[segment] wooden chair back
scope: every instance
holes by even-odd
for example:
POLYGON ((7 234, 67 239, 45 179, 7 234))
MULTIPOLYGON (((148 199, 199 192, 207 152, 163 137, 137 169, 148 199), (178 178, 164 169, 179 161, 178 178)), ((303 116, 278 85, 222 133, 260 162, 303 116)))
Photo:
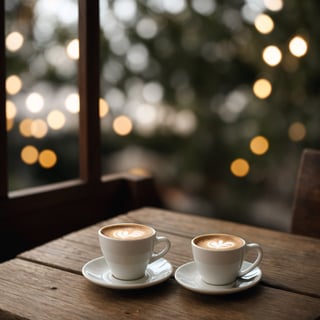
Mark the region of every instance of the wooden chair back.
POLYGON ((293 215, 291 228, 291 232, 293 233, 320 238, 320 150, 305 149, 302 155, 298 174, 296 187, 293 206, 293 215))

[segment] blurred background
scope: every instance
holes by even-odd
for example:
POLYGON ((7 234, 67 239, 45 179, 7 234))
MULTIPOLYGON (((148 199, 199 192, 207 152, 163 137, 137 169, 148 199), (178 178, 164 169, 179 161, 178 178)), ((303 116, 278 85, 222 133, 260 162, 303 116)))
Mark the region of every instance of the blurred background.
MULTIPOLYGON (((320 41, 320 2, 313 0, 304 1, 294 0, 228 0, 100 0, 101 52, 101 69, 100 108, 102 143, 102 165, 104 174, 128 170, 138 174, 150 173, 155 177, 160 194, 167 208, 288 231, 296 177, 301 153, 304 148, 320 148, 320 41)), ((78 113, 79 109, 77 63, 79 58, 78 41, 78 5, 76 0, 5 0, 6 11, 7 99, 6 107, 9 153, 9 182, 11 191, 77 178, 79 169, 78 113)))

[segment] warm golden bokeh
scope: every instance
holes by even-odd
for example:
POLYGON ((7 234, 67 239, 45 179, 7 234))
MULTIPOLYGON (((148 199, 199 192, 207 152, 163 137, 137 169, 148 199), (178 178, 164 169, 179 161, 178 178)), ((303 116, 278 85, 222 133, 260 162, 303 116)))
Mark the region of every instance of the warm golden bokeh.
POLYGON ((17 113, 17 109, 15 104, 12 101, 8 100, 6 102, 6 118, 9 119, 14 119, 17 113))
POLYGON ((25 118, 20 122, 19 127, 20 134, 24 137, 31 137, 32 135, 31 129, 31 125, 33 120, 29 118, 25 118))
POLYGON ((20 77, 16 75, 12 75, 8 77, 7 76, 6 83, 6 90, 8 94, 13 95, 17 94, 21 90, 22 86, 22 81, 20 77))
POLYGON ((282 59, 282 55, 281 51, 277 46, 271 45, 267 47, 263 50, 263 52, 262 57, 266 64, 273 67, 278 65, 281 61, 282 59))
POLYGON ((78 39, 74 39, 70 41, 67 46, 66 49, 68 57, 73 60, 78 60, 79 58, 79 41, 78 39))
POLYGON ((17 51, 22 47, 24 42, 24 38, 22 34, 20 32, 14 31, 7 35, 6 40, 6 46, 7 50, 13 52, 17 51))
POLYGON ((57 156, 55 152, 51 150, 47 149, 42 151, 41 151, 39 155, 39 164, 44 168, 49 169, 55 166, 57 162, 57 156))
POLYGON ((39 154, 38 149, 31 145, 27 145, 21 150, 21 154, 20 155, 23 162, 29 165, 31 165, 37 162, 39 154))
POLYGON ((133 128, 133 126, 132 122, 130 118, 124 115, 123 115, 116 117, 113 122, 113 129, 117 135, 124 136, 130 134, 133 128))
POLYGON ((242 158, 237 158, 232 162, 230 166, 230 170, 232 173, 234 175, 238 177, 244 177, 249 174, 250 168, 248 161, 242 158))
POLYGON ((291 124, 288 130, 288 135, 291 140, 295 142, 297 142, 303 140, 305 137, 307 132, 304 124, 300 122, 295 122, 291 124))
POLYGON ((272 91, 272 86, 269 80, 265 79, 259 79, 254 83, 253 87, 253 91, 256 96, 261 99, 265 99, 270 96, 270 95, 272 91))
POLYGON ((102 98, 100 98, 99 101, 99 114, 100 118, 102 118, 106 116, 109 112, 109 106, 106 100, 102 98))
POLYGON ((47 122, 51 129, 56 130, 60 130, 64 126, 66 122, 66 118, 62 111, 57 110, 51 110, 47 117, 47 122))
POLYGON ((289 49, 291 53, 291 54, 297 57, 300 57, 305 56, 308 50, 308 44, 306 40, 300 36, 296 36, 290 40, 289 45, 289 49))
POLYGON ((272 19, 269 15, 265 14, 259 14, 256 18, 254 22, 254 24, 256 28, 259 32, 263 34, 267 34, 271 32, 274 28, 274 23, 272 19))
POLYGON ((266 153, 269 149, 269 140, 262 136, 255 136, 250 142, 250 148, 251 152, 257 155, 262 155, 266 153))
POLYGON ((34 119, 31 124, 31 126, 30 128, 32 136, 39 139, 45 137, 48 131, 48 127, 46 122, 42 119, 34 119))

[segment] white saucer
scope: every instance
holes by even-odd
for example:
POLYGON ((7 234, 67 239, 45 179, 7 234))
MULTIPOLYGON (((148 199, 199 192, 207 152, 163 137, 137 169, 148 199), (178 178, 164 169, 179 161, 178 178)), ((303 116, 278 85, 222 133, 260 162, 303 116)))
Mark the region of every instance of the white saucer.
POLYGON ((88 262, 83 266, 82 271, 83 276, 90 281, 98 285, 110 288, 117 289, 134 289, 143 288, 155 285, 162 282, 166 280, 171 276, 173 272, 173 268, 171 264, 165 259, 161 258, 147 266, 146 273, 144 277, 136 280, 126 281, 117 279, 113 277, 109 268, 103 256, 102 257, 96 258, 88 262))
MULTIPOLYGON (((234 293, 248 289, 252 287, 257 284, 260 280, 262 276, 261 268, 257 267, 243 277, 238 279, 233 283, 226 285, 219 286, 211 285, 203 281, 196 268, 195 262, 190 262, 181 266, 176 270, 175 274, 175 278, 178 283, 184 287, 195 292, 206 294, 218 295, 225 294, 229 294, 234 293)), ((244 261, 243 263, 243 267, 246 267, 250 265, 250 262, 244 261)))

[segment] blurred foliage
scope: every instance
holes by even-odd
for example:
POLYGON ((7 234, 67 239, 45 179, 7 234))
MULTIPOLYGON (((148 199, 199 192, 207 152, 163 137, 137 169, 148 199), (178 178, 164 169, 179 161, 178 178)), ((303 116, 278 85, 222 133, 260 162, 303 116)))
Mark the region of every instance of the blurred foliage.
MULTIPOLYGON (((290 210, 299 160, 303 148, 320 148, 320 103, 319 95, 320 71, 319 54, 320 22, 317 16, 320 8, 319 1, 284 0, 283 9, 275 12, 264 10, 274 21, 274 30, 268 34, 261 34, 244 15, 244 10, 263 1, 212 1, 213 6, 212 13, 199 13, 194 10, 195 1, 175 1, 185 5, 181 11, 171 12, 165 9, 163 1, 118 1, 101 2, 101 94, 110 104, 110 114, 102 122, 103 171, 108 172, 129 169, 133 166, 144 167, 152 171, 159 183, 160 190, 168 206, 175 209, 241 221, 250 222, 256 213, 256 204, 267 202, 280 203, 284 211, 290 210), (111 130, 111 119, 122 113, 138 119, 130 100, 141 102, 141 92, 147 83, 157 83, 163 91, 163 98, 155 104, 158 116, 164 113, 163 120, 148 131, 139 130, 139 123, 134 120, 134 131, 128 136, 118 136, 111 130), (283 54, 281 63, 272 68, 262 60, 262 50, 269 45, 277 45, 283 54), (308 53, 300 58, 294 57, 288 50, 289 41, 296 35, 302 36, 308 42, 308 53), (253 83, 260 77, 268 79, 272 85, 272 94, 266 99, 257 99, 252 90, 253 83), (261 156, 254 155, 249 148, 250 140, 259 134, 268 139, 270 147, 267 153, 261 156), (230 162, 239 157, 246 159, 250 165, 250 172, 245 178, 237 178, 230 171, 230 162), (195 120, 195 129, 180 132, 171 117, 186 109, 189 113, 186 121, 195 120), (306 128, 306 137, 297 143, 289 139, 288 128, 295 122, 301 122, 306 128), (146 36, 138 30, 138 25, 144 18, 157 27, 154 36, 146 36), (116 88, 126 101, 119 106, 113 106, 107 95, 116 88), (141 61, 143 67, 130 64, 130 53, 134 47, 148 61, 141 61), (133 7, 133 13, 130 19, 112 10, 122 3, 133 7)), ((8 54, 8 73, 26 74, 30 77, 30 60, 41 59, 48 47, 58 44, 63 46, 74 37, 75 27, 57 23, 51 39, 35 44, 33 29, 32 1, 14 1, 7 5, 9 27, 28 25, 29 48, 14 54, 8 54)), ((27 169, 35 184, 72 178, 76 176, 78 167, 77 161, 76 132, 71 130, 62 137, 54 136, 38 143, 52 146, 60 156, 60 163, 48 173, 36 166, 27 169)), ((63 74, 51 64, 41 75, 32 75, 34 81, 46 81, 54 88, 69 84, 76 84, 76 74, 63 74)), ((8 138, 13 140, 11 158, 17 160, 17 151, 26 143, 14 129, 8 138)), ((277 214, 270 205, 270 217, 277 214)), ((14 163, 11 169, 13 173, 18 165, 14 163)))

